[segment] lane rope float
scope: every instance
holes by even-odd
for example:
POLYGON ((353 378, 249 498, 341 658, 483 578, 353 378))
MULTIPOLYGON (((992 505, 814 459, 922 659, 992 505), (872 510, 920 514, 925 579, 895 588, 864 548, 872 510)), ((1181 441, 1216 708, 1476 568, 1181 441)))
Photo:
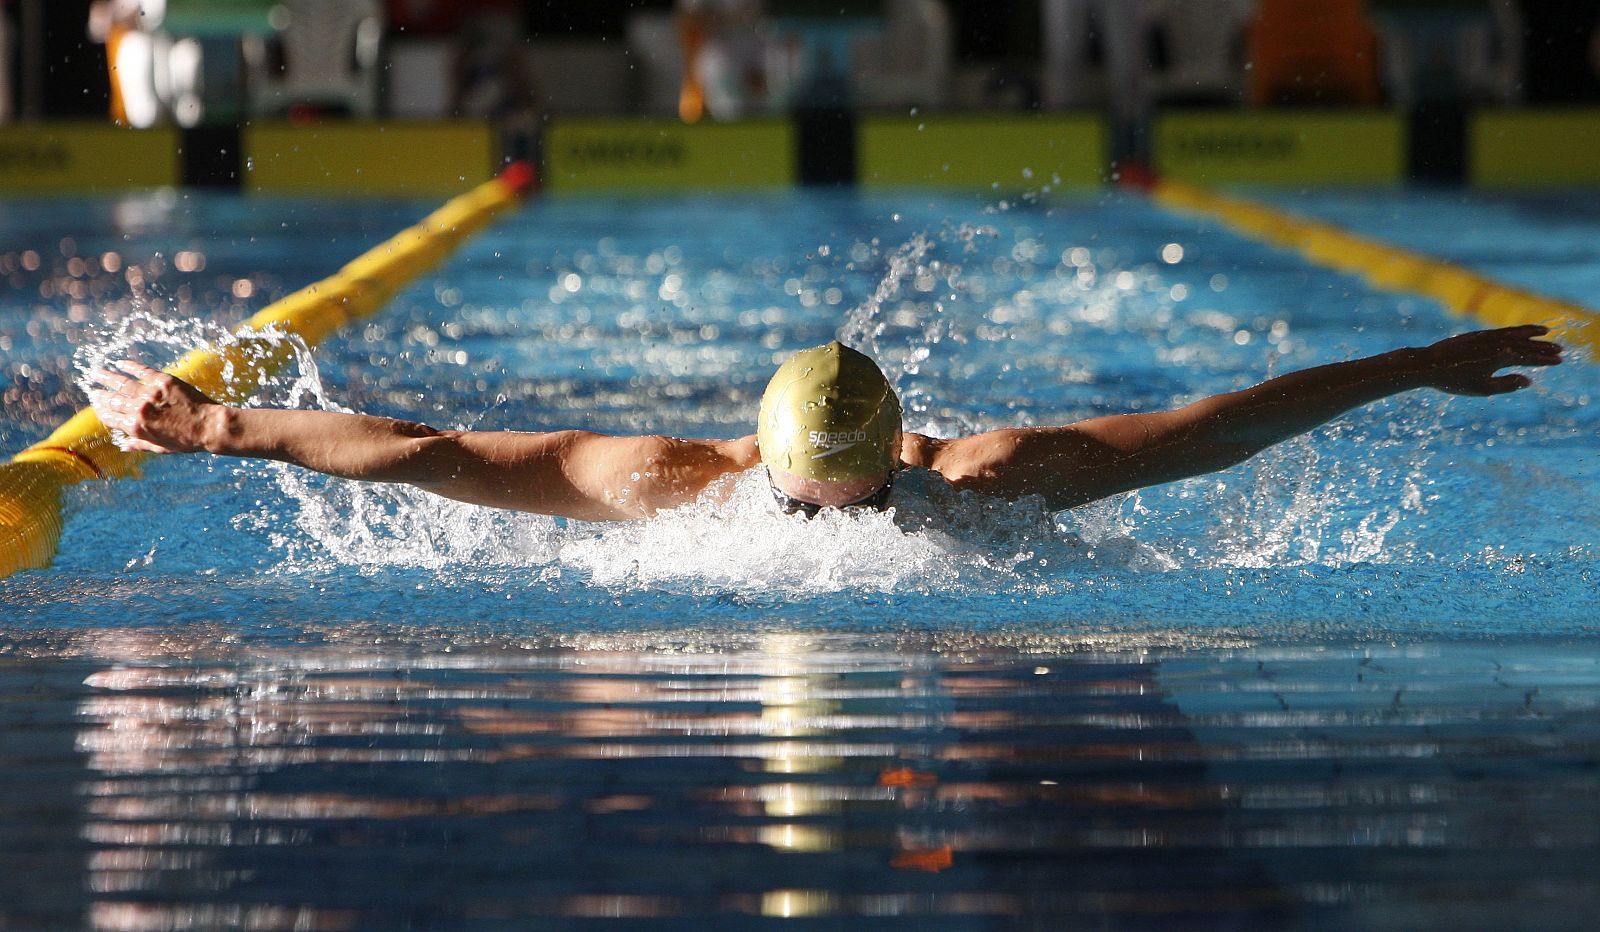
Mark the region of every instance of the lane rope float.
MULTIPOLYGON (((514 162, 498 176, 454 198, 417 223, 357 257, 334 274, 269 305, 248 318, 235 332, 245 334, 273 327, 278 333, 295 335, 310 347, 346 324, 376 312, 409 283, 439 265, 454 250, 533 189, 537 180, 531 166, 514 162)), ((86 480, 108 480, 135 475, 146 454, 119 449, 92 409, 85 407, 48 436, 0 465, 0 578, 48 564, 55 553, 63 528, 60 501, 62 489, 86 480)), ((244 341, 216 351, 196 348, 165 369, 222 402, 242 402, 292 355, 292 347, 282 339, 264 353, 260 341, 244 341)))
POLYGON ((1506 284, 1462 266, 1354 233, 1333 224, 1303 218, 1261 203, 1221 193, 1181 181, 1135 177, 1132 181, 1160 205, 1182 212, 1213 217, 1249 237, 1297 252, 1315 264, 1360 276, 1377 289, 1421 294, 1441 302, 1451 313, 1475 317, 1500 327, 1534 323, 1549 325, 1563 341, 1600 347, 1600 313, 1577 303, 1549 297, 1506 284))

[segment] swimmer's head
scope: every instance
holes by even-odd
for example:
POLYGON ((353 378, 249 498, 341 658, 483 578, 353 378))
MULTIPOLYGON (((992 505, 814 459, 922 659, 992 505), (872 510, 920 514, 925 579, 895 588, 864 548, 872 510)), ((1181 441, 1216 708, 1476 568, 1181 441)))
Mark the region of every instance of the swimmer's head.
MULTIPOLYGON (((758 424, 758 448, 776 491, 799 506, 839 507, 859 504, 879 506, 900 460, 901 414, 898 398, 878 366, 868 357, 836 342, 798 352, 781 366, 771 379, 762 398, 758 424)), ((796 507, 814 514, 815 508, 796 507)))

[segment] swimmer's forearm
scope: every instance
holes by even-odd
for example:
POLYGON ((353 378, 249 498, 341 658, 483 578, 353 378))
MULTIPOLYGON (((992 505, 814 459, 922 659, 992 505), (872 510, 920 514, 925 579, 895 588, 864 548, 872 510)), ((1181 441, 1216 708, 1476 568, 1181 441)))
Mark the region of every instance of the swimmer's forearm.
POLYGON ((219 455, 273 459, 343 478, 371 481, 421 482, 431 478, 423 453, 425 439, 438 436, 439 432, 424 425, 375 416, 315 410, 251 409, 215 405, 204 412, 200 448, 219 455))
POLYGON ((1177 410, 1102 417, 1059 427, 998 430, 946 445, 934 466, 956 485, 1007 498, 1038 495, 1053 509, 1071 508, 1115 494, 1231 467, 1270 446, 1311 429, 1356 406, 1424 384, 1413 359, 1402 352, 1295 372, 1241 391, 1209 397, 1177 410))
POLYGON ((1193 406, 1216 443, 1242 445, 1247 455, 1318 426, 1351 409, 1403 391, 1427 387, 1454 394, 1485 396, 1516 391, 1531 385, 1531 378, 1523 373, 1495 374, 1513 366, 1549 366, 1561 364, 1562 346, 1540 338, 1549 332, 1539 324, 1469 332, 1441 340, 1427 347, 1402 349, 1368 358, 1313 368, 1273 379, 1245 391, 1204 400, 1193 406))
POLYGON ((1235 465, 1273 445, 1313 429, 1354 408, 1412 389, 1431 388, 1452 394, 1491 395, 1516 391, 1532 383, 1525 373, 1495 374, 1511 366, 1552 366, 1562 362, 1562 346, 1539 338, 1548 331, 1542 326, 1526 325, 1457 335, 1423 348, 1398 350, 1376 356, 1297 371, 1240 391, 1211 396, 1176 410, 1100 417, 1060 427, 1000 429, 940 445, 931 465, 956 485, 1003 497, 1042 496, 1054 509, 1070 508, 1114 494, 1219 470, 1235 465))
POLYGON ((1359 405, 1427 384, 1414 350, 1401 350, 1379 356, 1297 371, 1240 391, 1211 396, 1176 410, 1100 417, 1060 427, 1010 429, 983 434, 949 447, 949 455, 959 461, 965 445, 973 447, 972 466, 941 470, 961 477, 956 484, 1008 498, 1038 495, 1053 509, 1071 508, 1115 494, 1228 468, 1275 444, 1312 429, 1359 405))
POLYGON ((1395 394, 1428 386, 1430 369, 1421 350, 1402 349, 1380 355, 1293 372, 1240 391, 1209 397, 1175 412, 1192 425, 1192 440, 1198 444, 1211 445, 1226 455, 1242 459, 1275 444, 1307 432, 1351 410, 1395 394))

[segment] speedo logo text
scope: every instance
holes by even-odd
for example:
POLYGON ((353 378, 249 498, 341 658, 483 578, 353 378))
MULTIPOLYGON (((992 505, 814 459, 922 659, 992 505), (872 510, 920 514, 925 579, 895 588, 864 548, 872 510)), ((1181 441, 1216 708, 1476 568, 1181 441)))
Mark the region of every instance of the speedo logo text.
POLYGON ((852 444, 866 441, 869 437, 865 430, 834 432, 813 430, 808 433, 808 440, 812 445, 822 447, 832 447, 844 444, 852 444))

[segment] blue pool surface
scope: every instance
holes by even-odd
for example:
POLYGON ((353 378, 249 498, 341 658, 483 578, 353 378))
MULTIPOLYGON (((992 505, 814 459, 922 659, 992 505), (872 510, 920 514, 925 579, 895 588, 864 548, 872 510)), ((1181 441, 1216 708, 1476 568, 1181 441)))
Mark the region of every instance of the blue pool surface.
MULTIPOLYGON (((908 529, 892 515, 783 518, 752 473, 726 496, 647 523, 591 525, 470 508, 404 489, 328 480, 275 464, 192 456, 151 459, 144 479, 73 488, 59 558, 0 587, 0 928, 275 928, 586 928, 621 921, 662 928, 953 928, 1577 928, 1600 902, 1600 644, 1596 621, 1600 467, 1593 363, 1576 357, 1516 395, 1483 400, 1417 392, 1372 405, 1236 468, 1062 513, 966 498, 938 526, 908 529)), ((332 406, 451 426, 743 436, 769 373, 789 352, 839 336, 877 357, 902 393, 908 428, 941 436, 1174 406, 1286 371, 1433 341, 1473 326, 1424 298, 1390 293, 1117 191, 992 202, 944 194, 808 192, 688 197, 548 197, 505 219, 370 320, 328 340, 267 389, 259 403, 332 406)), ((164 192, 116 198, 0 198, 0 453, 21 450, 80 407, 82 367, 126 352, 160 364, 410 224, 434 205, 399 201, 275 199, 164 192)), ((1425 191, 1271 192, 1272 201, 1560 297, 1592 304, 1600 290, 1600 194, 1494 196, 1425 191)))
MULTIPOLYGON (((1377 404, 1231 472, 1166 486, 1051 519, 1008 507, 956 521, 950 534, 900 535, 887 520, 862 519, 828 531, 828 560, 766 508, 686 515, 646 528, 578 526, 463 509, 423 495, 306 477, 275 465, 194 457, 152 462, 150 480, 76 490, 58 562, 4 584, 9 611, 27 625, 136 624, 246 616, 263 629, 394 613, 495 624, 637 628, 639 612, 664 627, 803 621, 852 629, 921 624, 962 628, 1081 625, 1093 630, 1198 632, 1244 624, 1260 635, 1562 635, 1591 633, 1595 559, 1595 435, 1588 364, 1540 373, 1538 389, 1489 401, 1419 393, 1377 404)), ((776 359, 844 332, 883 361, 904 394, 908 427, 942 435, 1166 407, 1291 369, 1434 340, 1466 326, 1427 301, 1390 294, 1121 194, 995 206, 956 198, 811 194, 623 200, 548 198, 493 229, 375 319, 318 349, 310 393, 338 406, 455 426, 736 436, 750 431, 754 402, 776 359)), ((148 330, 129 315, 235 320, 287 290, 323 275, 422 211, 424 204, 235 199, 174 194, 119 200, 12 201, 5 237, 40 254, 39 270, 11 269, 1 313, 8 394, 0 447, 17 450, 79 406, 72 353, 107 352, 148 330), (125 267, 103 271, 108 251, 125 267)), ((1549 230, 1492 202, 1484 208, 1504 240, 1563 238, 1539 256, 1543 267, 1566 255, 1576 278, 1594 267, 1570 217, 1549 230)), ((1420 226, 1436 231, 1437 198, 1391 194, 1369 199, 1393 217, 1417 202, 1420 226)), ((139 344, 153 361, 177 348, 139 344)), ((267 400, 288 398, 290 377, 267 400)))

